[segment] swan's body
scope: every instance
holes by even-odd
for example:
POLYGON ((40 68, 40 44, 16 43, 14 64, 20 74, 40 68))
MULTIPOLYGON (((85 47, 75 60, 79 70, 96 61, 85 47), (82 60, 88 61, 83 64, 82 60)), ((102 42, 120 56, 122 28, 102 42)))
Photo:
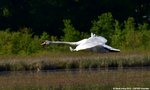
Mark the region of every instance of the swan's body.
POLYGON ((101 36, 96 36, 95 34, 91 33, 91 37, 90 37, 86 39, 81 40, 77 42, 66 42, 54 41, 56 42, 52 41, 49 41, 47 40, 40 45, 49 45, 50 43, 57 44, 65 44, 78 46, 74 49, 71 47, 70 48, 71 51, 75 51, 86 50, 90 50, 98 52, 102 52, 113 51, 118 52, 121 50, 113 48, 110 46, 106 45, 107 41, 108 40, 101 36))

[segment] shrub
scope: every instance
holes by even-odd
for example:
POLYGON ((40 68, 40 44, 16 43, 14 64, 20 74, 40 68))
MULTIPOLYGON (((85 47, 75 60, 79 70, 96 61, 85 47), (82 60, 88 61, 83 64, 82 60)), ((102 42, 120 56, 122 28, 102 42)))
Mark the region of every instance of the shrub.
POLYGON ((98 20, 97 21, 93 21, 92 24, 93 24, 91 30, 90 31, 98 35, 100 35, 105 37, 109 40, 107 41, 111 41, 111 38, 114 32, 114 22, 115 22, 111 13, 105 13, 103 14, 99 16, 98 15, 98 20))
POLYGON ((64 34, 65 34, 62 38, 62 40, 67 41, 78 41, 80 38, 80 32, 75 29, 71 23, 71 20, 66 19, 64 20, 63 20, 65 28, 63 30, 64 34))
POLYGON ((39 49, 40 51, 40 38, 39 40, 38 36, 34 35, 36 36, 31 35, 33 34, 28 31, 31 29, 25 28, 23 29, 21 30, 23 31, 18 32, 20 31, 16 32, 4 31, 0 31, 0 54, 29 54, 37 52, 39 49))
POLYGON ((135 29, 134 22, 134 18, 130 17, 129 17, 127 21, 124 22, 125 26, 124 24, 124 28, 122 33, 122 37, 124 41, 124 45, 123 43, 124 47, 135 47, 131 45, 133 45, 135 33, 134 34, 135 29))
POLYGON ((12 45, 10 44, 11 40, 11 33, 10 35, 9 30, 5 30, 7 31, 0 31, 0 54, 4 54, 8 53, 6 54, 11 53, 11 51, 12 45))
POLYGON ((142 24, 139 24, 138 28, 141 35, 141 40, 142 46, 145 50, 146 49, 150 47, 150 32, 148 28, 148 24, 146 23, 142 24))
POLYGON ((120 37, 121 37, 121 33, 122 33, 120 24, 119 23, 116 19, 115 22, 115 27, 114 34, 112 36, 111 45, 116 47, 121 48, 122 42, 120 41, 122 41, 120 37))
POLYGON ((41 36, 40 37, 41 40, 48 40, 50 36, 47 34, 49 33, 43 32, 41 36))

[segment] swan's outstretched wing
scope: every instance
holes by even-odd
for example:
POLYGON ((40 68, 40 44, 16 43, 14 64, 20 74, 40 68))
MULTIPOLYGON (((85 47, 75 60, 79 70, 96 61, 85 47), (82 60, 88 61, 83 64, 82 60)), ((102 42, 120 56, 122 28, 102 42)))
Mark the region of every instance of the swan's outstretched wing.
POLYGON ((73 51, 77 51, 82 50, 91 49, 96 47, 100 47, 105 49, 109 51, 118 52, 120 52, 120 50, 112 47, 105 44, 99 43, 100 44, 94 43, 95 44, 90 43, 86 43, 86 44, 79 45, 74 49, 73 50, 70 46, 70 50, 73 51))
POLYGON ((106 44, 104 43, 108 41, 104 38, 102 37, 91 37, 89 38, 85 41, 85 42, 78 45, 75 49, 75 51, 77 51, 87 49, 101 45, 106 44))
POLYGON ((75 51, 83 50, 92 48, 98 46, 102 45, 102 43, 98 43, 100 44, 94 42, 92 43, 86 42, 88 43, 84 43, 77 46, 74 50, 75 51))
POLYGON ((77 42, 76 41, 76 45, 79 45, 86 42, 87 40, 88 39, 83 39, 81 40, 77 42))
POLYGON ((104 37, 98 36, 94 36, 96 37, 91 37, 89 38, 84 42, 78 45, 74 50, 72 48, 72 51, 77 51, 81 50, 90 49, 98 46, 99 47, 104 47, 102 48, 106 49, 110 51, 114 51, 118 52, 121 50, 113 48, 112 47, 105 44, 107 41, 104 37))
POLYGON ((92 42, 94 41, 98 43, 103 43, 103 44, 107 43, 107 39, 101 36, 97 36, 89 38, 89 41, 92 42))
POLYGON ((104 44, 101 46, 110 51, 119 52, 121 51, 118 49, 116 49, 110 46, 104 44))
MULTIPOLYGON (((88 39, 83 39, 81 40, 76 42, 76 45, 79 45, 86 42, 88 39)), ((95 37, 97 36, 93 33, 91 33, 91 37, 95 37)))

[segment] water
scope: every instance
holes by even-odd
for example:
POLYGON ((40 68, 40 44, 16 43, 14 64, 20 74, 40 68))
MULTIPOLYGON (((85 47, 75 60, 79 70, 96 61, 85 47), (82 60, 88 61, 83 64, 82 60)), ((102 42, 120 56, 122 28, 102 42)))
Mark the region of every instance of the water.
POLYGON ((84 70, 60 70, 42 71, 38 72, 34 71, 25 71, 7 72, 0 72, 0 90, 1 88, 6 89, 6 88, 27 87, 47 87, 51 86, 54 87, 61 86, 61 88, 70 86, 85 87, 89 87, 94 85, 94 87, 101 87, 99 88, 107 87, 111 88, 116 87, 148 87, 149 89, 150 85, 150 68, 128 68, 124 69, 114 69, 100 70, 96 69, 84 70))

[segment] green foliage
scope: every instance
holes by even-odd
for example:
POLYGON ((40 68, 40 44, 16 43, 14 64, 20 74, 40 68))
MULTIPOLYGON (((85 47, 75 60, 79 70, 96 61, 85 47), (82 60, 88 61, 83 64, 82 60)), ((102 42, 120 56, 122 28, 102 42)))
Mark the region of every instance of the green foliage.
POLYGON ((23 28, 21 32, 16 32, 4 31, 0 31, 0 54, 29 54, 37 52, 40 48, 40 42, 39 44, 40 40, 39 42, 40 39, 36 36, 34 36, 30 33, 28 28, 23 28))
POLYGON ((127 50, 134 50, 145 49, 143 50, 149 49, 150 43, 149 38, 150 40, 150 35, 149 37, 150 31, 148 29, 149 24, 145 23, 144 24, 140 24, 137 26, 135 26, 134 18, 133 17, 129 17, 124 23, 124 26, 120 26, 122 25, 116 20, 114 20, 112 15, 110 14, 112 13, 105 13, 100 16, 98 16, 98 20, 97 21, 93 21, 92 24, 93 24, 91 30, 91 32, 95 33, 95 34, 103 36, 107 39, 108 39, 108 44, 114 46, 112 47, 116 47, 127 50))
POLYGON ((46 40, 55 41, 57 41, 59 39, 55 36, 50 36, 47 32, 43 32, 41 36, 40 37, 40 41, 42 41, 42 42, 46 40))
POLYGON ((51 36, 51 41, 55 41, 59 39, 55 36, 51 36))
POLYGON ((123 36, 124 43, 124 47, 132 47, 130 46, 134 47, 133 44, 133 43, 135 39, 134 40, 135 34, 134 30, 135 32, 134 19, 135 18, 129 17, 127 21, 125 21, 124 25, 125 23, 124 28, 124 29, 122 33, 123 33, 122 37, 123 36))
POLYGON ((62 40, 67 41, 76 41, 80 39, 80 32, 75 29, 71 23, 71 20, 65 20, 67 19, 63 20, 65 28, 63 30, 65 34, 63 38, 62 39, 62 40))
POLYGON ((114 21, 113 17, 111 13, 105 13, 103 14, 99 16, 98 15, 98 20, 96 21, 91 22, 93 23, 93 25, 90 31, 98 35, 100 35, 105 37, 109 40, 107 41, 110 41, 114 31, 114 21))
POLYGON ((148 24, 142 24, 144 25, 139 24, 136 28, 135 24, 134 19, 135 18, 129 17, 127 21, 125 21, 124 26, 124 28, 121 33, 121 38, 120 36, 121 40, 121 47, 125 49, 135 50, 138 49, 144 49, 148 48, 147 49, 149 48, 149 43, 150 45, 149 41, 150 37, 149 35, 150 33, 148 29, 148 24))
MULTIPOLYGON (((150 48, 150 31, 149 27, 150 25, 147 23, 139 24, 135 26, 134 18, 132 17, 130 17, 122 24, 118 21, 114 19, 111 13, 105 13, 99 16, 98 15, 98 20, 93 21, 92 24, 91 32, 96 33, 94 34, 99 35, 105 37, 108 41, 108 43, 107 44, 114 47, 114 48, 118 48, 122 50, 149 50, 150 48)), ((19 54, 23 55, 35 53, 39 52, 40 50, 55 51, 69 51, 68 46, 52 45, 48 45, 50 46, 42 49, 40 45, 40 42, 44 40, 48 40, 55 41, 60 40, 57 36, 50 36, 47 32, 43 32, 39 37, 35 35, 33 35, 31 29, 29 28, 21 28, 19 31, 15 32, 10 32, 10 29, 0 31, 0 53, 1 55, 8 54, 19 54)), ((64 22, 64 30, 63 28, 64 36, 60 37, 62 38, 60 39, 64 41, 77 41, 81 39, 91 37, 89 36, 91 35, 86 32, 80 32, 74 28, 72 24, 71 25, 71 20, 67 19, 66 19, 62 21, 64 22)))
POLYGON ((122 42, 120 41, 122 41, 120 37, 121 37, 121 27, 118 21, 116 19, 115 21, 115 29, 113 33, 111 42, 112 46, 119 47, 117 48, 121 47, 122 42))
POLYGON ((11 15, 9 9, 7 8, 3 8, 3 16, 7 17, 11 15))
POLYGON ((41 40, 48 40, 49 38, 49 37, 48 33, 45 32, 44 31, 40 37, 41 40))
POLYGON ((146 49, 150 47, 150 30, 148 30, 148 24, 146 23, 142 24, 139 24, 138 28, 141 35, 141 42, 144 49, 146 49))
POLYGON ((89 34, 85 32, 81 32, 80 35, 81 39, 82 39, 90 37, 90 34, 89 34))
POLYGON ((150 49, 150 31, 149 30, 145 30, 147 31, 142 32, 142 39, 141 37, 142 40, 141 41, 144 48, 145 49, 150 49))
POLYGON ((8 31, 0 31, 0 54, 12 53, 11 52, 10 50, 12 47, 11 43, 10 45, 11 41, 11 34, 7 34, 10 32, 8 31))

